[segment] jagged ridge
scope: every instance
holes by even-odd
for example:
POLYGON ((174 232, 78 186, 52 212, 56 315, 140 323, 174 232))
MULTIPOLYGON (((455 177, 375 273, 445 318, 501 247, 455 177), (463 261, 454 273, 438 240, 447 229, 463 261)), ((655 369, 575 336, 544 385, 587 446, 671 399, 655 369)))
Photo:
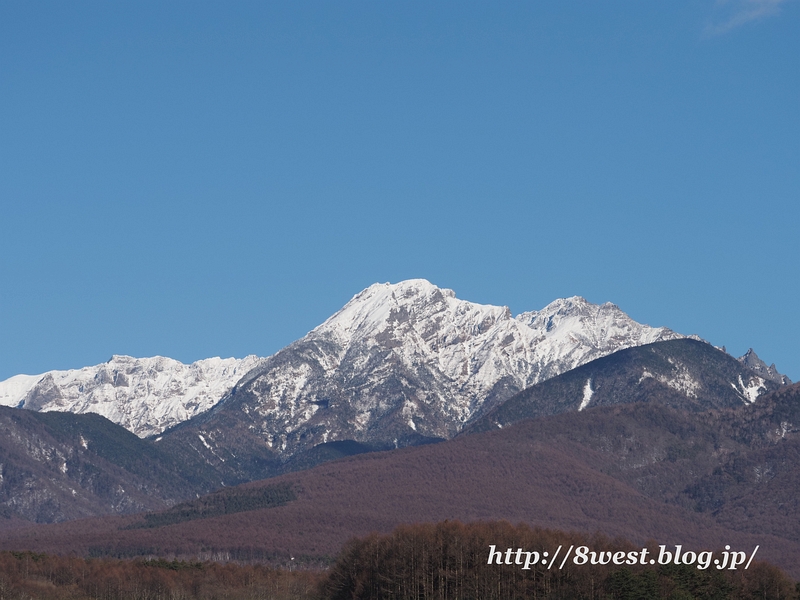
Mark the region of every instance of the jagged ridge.
POLYGON ((99 414, 142 437, 156 434, 209 409, 221 399, 246 372, 260 363, 263 359, 253 356, 237 359, 208 358, 187 365, 173 359, 158 356, 150 358, 137 358, 115 355, 105 363, 76 370, 50 371, 41 375, 18 375, 0 383, 0 405, 45 412, 56 411, 99 414))

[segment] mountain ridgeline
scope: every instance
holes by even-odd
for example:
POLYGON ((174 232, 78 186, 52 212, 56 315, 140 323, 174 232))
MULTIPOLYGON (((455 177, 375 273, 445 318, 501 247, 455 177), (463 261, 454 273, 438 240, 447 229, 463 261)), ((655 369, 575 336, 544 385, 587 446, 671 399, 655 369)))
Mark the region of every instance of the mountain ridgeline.
POLYGON ((52 371, 39 375, 18 375, 0 383, 0 405, 42 412, 56 411, 80 414, 89 413, 100 414, 141 437, 158 434, 169 427, 186 420, 211 408, 243 376, 263 360, 255 356, 236 359, 209 358, 186 365, 173 359, 162 357, 137 358, 115 355, 105 363, 76 370, 52 371))
POLYGON ((625 349, 582 366, 518 393, 467 427, 467 431, 480 431, 505 426, 523 419, 556 414, 568 411, 582 411, 588 407, 639 402, 658 402, 663 405, 692 412, 735 407, 755 402, 758 397, 781 386, 775 381, 761 377, 738 360, 704 342, 688 339, 680 339, 625 349))
POLYGON ((457 299, 452 291, 440 289, 421 279, 394 284, 376 284, 363 291, 323 324, 255 368, 212 410, 165 432, 156 443, 189 462, 199 460, 214 467, 226 484, 274 475, 351 451, 389 449, 450 439, 471 422, 525 388, 623 348, 684 337, 666 328, 654 328, 636 323, 612 304, 594 305, 578 297, 555 301, 540 311, 529 312, 513 317, 507 308, 475 304, 457 299))
MULTIPOLYGON (((0 383, 0 400, 30 409, 0 409, 0 425, 5 433, 0 448, 0 525, 7 529, 28 522, 58 522, 85 516, 167 510, 164 523, 194 508, 181 504, 220 488, 300 471, 337 458, 463 438, 507 428, 522 420, 603 414, 605 408, 646 403, 655 411, 668 410, 691 424, 710 412, 753 410, 788 382, 774 367, 767 367, 752 351, 738 361, 707 343, 663 329, 637 324, 612 304, 594 305, 578 297, 555 301, 541 310, 512 316, 508 308, 473 304, 423 280, 370 286, 308 335, 266 359, 210 359, 187 366, 168 359, 117 357, 98 367, 34 377, 20 376, 0 383), (95 414, 56 413, 58 407, 78 413, 91 412, 94 407, 119 425, 95 414), (209 401, 213 393, 225 394, 218 403, 209 401)), ((658 477, 674 477, 669 493, 656 499, 703 511, 735 506, 739 497, 726 481, 777 459, 775 441, 791 436, 793 415, 761 434, 763 456, 749 453, 736 463, 707 462, 697 467, 691 480, 661 470, 640 480, 657 486, 658 477)), ((725 452, 741 453, 764 419, 737 425, 725 452)), ((701 446, 715 456, 719 449, 677 440, 658 449, 659 456, 692 455, 701 446)), ((276 513, 302 504, 304 487, 291 484, 270 510, 276 513)), ((647 494, 649 487, 622 477, 623 484, 647 494)), ((239 496, 222 502, 226 506, 252 506, 239 496)), ((787 478, 779 466, 771 466, 759 481, 776 472, 787 478)), ((464 516, 494 518, 498 515, 481 511, 464 516)), ((653 419, 634 410, 626 419, 653 419)), ((205 506, 199 513, 229 518, 205 506)))

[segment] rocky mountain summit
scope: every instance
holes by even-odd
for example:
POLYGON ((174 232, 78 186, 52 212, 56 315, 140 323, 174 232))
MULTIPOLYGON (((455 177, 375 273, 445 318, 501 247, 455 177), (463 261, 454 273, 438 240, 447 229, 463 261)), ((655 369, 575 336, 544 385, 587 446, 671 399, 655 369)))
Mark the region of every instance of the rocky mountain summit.
POLYGON ((453 437, 464 425, 524 388, 624 348, 685 337, 668 329, 638 324, 613 304, 594 305, 579 297, 557 300, 538 311, 525 312, 515 317, 506 307, 476 304, 456 298, 454 292, 419 279, 393 284, 375 284, 360 293, 325 322, 254 369, 214 409, 165 434, 164 443, 191 447, 210 463, 236 463, 241 456, 257 457, 263 466, 322 445, 345 441, 368 445, 372 449, 411 445, 453 437))
POLYGON ((788 385, 793 382, 785 375, 779 373, 774 363, 769 366, 757 356, 754 350, 750 348, 747 353, 738 359, 742 364, 762 377, 780 385, 788 385))
POLYGON ((267 443, 276 448, 291 443, 288 429, 315 431, 319 442, 329 441, 342 417, 354 425, 354 435, 393 421, 391 428, 400 437, 414 434, 448 439, 475 415, 527 387, 623 348, 682 337, 667 328, 655 328, 637 323, 612 304, 594 305, 579 297, 556 300, 540 311, 525 312, 513 318, 507 307, 483 305, 457 299, 452 290, 441 289, 422 279, 393 284, 374 284, 359 294, 327 321, 253 371, 240 389, 253 390, 260 410, 266 409, 280 427, 267 443), (330 419, 337 408, 346 412, 330 419))

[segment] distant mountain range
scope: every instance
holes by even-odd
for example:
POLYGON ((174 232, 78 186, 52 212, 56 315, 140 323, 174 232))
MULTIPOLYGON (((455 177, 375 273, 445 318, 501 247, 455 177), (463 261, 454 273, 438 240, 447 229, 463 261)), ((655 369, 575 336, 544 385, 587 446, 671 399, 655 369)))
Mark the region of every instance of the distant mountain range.
MULTIPOLYGON (((32 410, 100 414, 143 438, 156 435, 213 408, 250 372, 239 391, 251 390, 264 419, 253 416, 251 420, 268 447, 287 457, 299 449, 341 439, 353 439, 373 443, 377 429, 385 433, 378 442, 403 445, 427 438, 450 438, 472 419, 524 388, 624 348, 684 337, 666 328, 641 325, 610 303, 596 306, 579 297, 557 300, 539 311, 524 312, 514 318, 506 307, 481 305, 457 299, 451 290, 441 289, 422 279, 393 284, 375 284, 354 297, 345 307, 301 339, 271 357, 209 358, 187 365, 166 357, 136 358, 115 355, 107 363, 68 371, 52 371, 39 375, 17 375, 0 383, 0 405, 32 410)), ((739 360, 763 378, 783 384, 791 382, 750 351, 739 360)))
POLYGON ((39 375, 18 375, 0 383, 0 405, 34 410, 100 414, 142 437, 158 434, 215 406, 247 372, 257 369, 249 378, 261 411, 270 412, 266 420, 253 417, 268 447, 291 455, 296 448, 346 438, 369 437, 362 434, 383 427, 402 444, 405 438, 450 437, 478 412, 528 386, 625 347, 681 337, 668 329, 639 325, 612 304, 594 305, 579 297, 557 300, 540 311, 525 312, 513 318, 508 308, 477 304, 457 299, 451 290, 441 289, 424 280, 410 280, 395 284, 375 284, 354 297, 343 309, 301 339, 268 359, 251 356, 241 359, 206 359, 187 365, 165 357, 140 358, 114 356, 106 363, 77 370, 52 371, 39 375))
POLYGON ((259 364, 263 359, 253 356, 237 359, 210 358, 187 365, 166 357, 138 358, 115 355, 106 363, 75 370, 52 371, 39 375, 17 375, 0 383, 0 405, 37 411, 59 411, 79 414, 90 413, 100 414, 141 437, 156 434, 209 409, 221 399, 247 371, 259 364))
MULTIPOLYGON (((216 489, 300 470, 348 455, 420 445, 512 427, 521 420, 602 413, 607 408, 648 404, 676 412, 692 422, 714 412, 753 410, 790 383, 772 366, 768 367, 752 351, 738 360, 698 339, 636 323, 613 304, 594 305, 579 297, 557 300, 541 310, 513 317, 507 308, 472 304, 421 279, 393 284, 375 284, 354 297, 347 305, 309 334, 269 358, 209 359, 188 365, 160 357, 144 359, 116 356, 103 365, 34 376, 16 376, 0 384, 0 426, 0 528, 22 527, 29 522, 58 522, 86 516, 161 510, 216 489)), ((678 478, 655 500, 724 513, 741 497, 724 473, 743 479, 740 466, 756 459, 753 453, 734 465, 721 460, 730 454, 714 448, 714 459, 691 466, 691 478, 678 478)), ((792 436, 795 416, 779 422, 774 431, 756 435, 763 423, 731 426, 730 440, 762 438, 763 461, 772 460, 776 441, 792 436)), ((680 445, 654 451, 654 464, 667 464, 674 453, 693 452, 680 445)), ((649 495, 651 489, 621 477, 622 483, 649 495)), ((667 468, 645 479, 657 487, 667 468)), ((291 498, 293 493, 279 490, 267 498, 291 498)), ((235 505, 253 506, 250 497, 237 498, 235 505)), ((733 452, 743 452, 748 443, 737 441, 733 452)))

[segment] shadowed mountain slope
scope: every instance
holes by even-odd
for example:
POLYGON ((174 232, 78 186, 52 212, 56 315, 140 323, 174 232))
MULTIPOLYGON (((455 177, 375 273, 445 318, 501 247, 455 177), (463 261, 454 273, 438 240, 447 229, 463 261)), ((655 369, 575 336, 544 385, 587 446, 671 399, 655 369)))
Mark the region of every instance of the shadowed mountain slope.
POLYGON ((180 464, 148 442, 99 415, 50 412, 44 413, 0 407, 0 515, 0 528, 11 525, 17 519, 39 522, 61 521, 100 514, 125 514, 168 507, 179 499, 194 496, 197 483, 186 477, 180 464))
MULTIPOLYGON (((281 503, 264 508, 140 529, 125 529, 147 524, 142 516, 98 519, 15 530, 3 538, 1 548, 118 555, 155 554, 197 555, 202 557, 282 559, 291 555, 320 561, 336 553, 349 536, 391 530, 398 523, 458 519, 464 521, 503 519, 546 527, 623 536, 639 544, 649 539, 665 544, 683 544, 685 549, 718 548, 726 544, 750 550, 759 543, 759 557, 777 563, 797 577, 800 563, 800 536, 790 527, 770 526, 767 520, 776 514, 757 511, 771 492, 765 484, 795 485, 790 471, 798 428, 793 423, 783 437, 769 439, 773 419, 786 423, 786 415, 795 415, 800 388, 794 386, 769 395, 770 408, 742 404, 738 408, 691 413, 654 402, 598 407, 518 423, 498 430, 464 436, 440 444, 357 456, 330 462, 312 469, 242 486, 230 492, 250 497, 258 489, 287 490, 281 503), (787 470, 770 480, 739 481, 713 510, 706 508, 695 486, 761 451, 773 451, 787 460, 787 470), (760 502, 746 519, 735 519, 739 499, 752 509, 748 496, 760 502), (744 430, 763 440, 762 447, 751 448, 744 430)), ((783 524, 800 521, 796 508, 785 506, 783 524)), ((787 498, 800 492, 796 487, 785 491, 787 498)))
POLYGON ((523 419, 556 414, 568 411, 582 411, 588 407, 639 402, 657 402, 662 405, 694 412, 722 408, 732 408, 755 402, 760 395, 778 388, 779 384, 761 377, 737 360, 707 343, 691 339, 681 339, 655 343, 621 350, 529 388, 507 400, 467 427, 466 431, 482 431, 505 426, 523 419))

